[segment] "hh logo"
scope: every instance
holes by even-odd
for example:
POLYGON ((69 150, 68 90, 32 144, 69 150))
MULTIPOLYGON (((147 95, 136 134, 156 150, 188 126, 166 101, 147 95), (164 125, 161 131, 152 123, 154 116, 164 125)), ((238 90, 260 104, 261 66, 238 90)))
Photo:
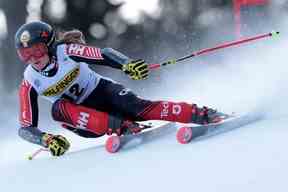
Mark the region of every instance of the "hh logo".
POLYGON ((74 44, 69 44, 66 49, 66 51, 67 55, 72 56, 77 56, 86 58, 91 59, 97 59, 102 60, 103 58, 101 52, 101 50, 99 48, 87 46, 86 45, 74 44))
POLYGON ((89 116, 90 116, 89 113, 81 112, 80 113, 78 117, 77 124, 77 126, 76 124, 77 128, 86 129, 87 127, 89 116))

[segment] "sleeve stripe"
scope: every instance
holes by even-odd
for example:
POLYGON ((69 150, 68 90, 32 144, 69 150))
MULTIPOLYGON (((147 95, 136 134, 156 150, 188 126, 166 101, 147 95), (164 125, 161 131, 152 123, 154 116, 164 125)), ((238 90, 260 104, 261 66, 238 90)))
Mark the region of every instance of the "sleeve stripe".
POLYGON ((96 50, 96 57, 103 59, 102 54, 101 56, 101 51, 98 47, 96 50))
POLYGON ((64 53, 68 55, 69 56, 74 56, 78 57, 83 58, 94 60, 101 60, 105 59, 103 58, 101 53, 101 49, 94 47, 85 45, 75 44, 67 44, 64 53))
MULTIPOLYGON (((34 118, 39 119, 35 116, 38 116, 38 107, 35 111, 35 107, 33 108, 32 104, 32 100, 31 96, 33 96, 33 102, 35 102, 34 94, 32 90, 34 90, 31 84, 26 80, 24 80, 21 85, 19 93, 20 105, 20 117, 19 115, 20 124, 24 126, 36 126, 32 124, 37 124, 37 122, 34 122, 34 118)), ((38 105, 37 103, 36 101, 36 105, 38 105)))
POLYGON ((25 79, 21 85, 21 86, 19 94, 20 98, 20 123, 23 124, 28 124, 32 125, 32 115, 31 111, 32 111, 30 99, 31 99, 30 96, 31 86, 25 79))

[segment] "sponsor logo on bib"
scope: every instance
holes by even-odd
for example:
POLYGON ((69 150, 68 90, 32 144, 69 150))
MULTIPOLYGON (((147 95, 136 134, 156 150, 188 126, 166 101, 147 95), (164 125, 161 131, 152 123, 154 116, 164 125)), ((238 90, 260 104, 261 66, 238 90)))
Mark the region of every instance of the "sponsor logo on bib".
POLYGON ((42 95, 47 96, 55 96, 60 94, 61 93, 74 82, 75 79, 79 76, 80 70, 79 66, 72 70, 67 74, 65 75, 63 79, 60 80, 55 84, 46 89, 42 94, 42 95))

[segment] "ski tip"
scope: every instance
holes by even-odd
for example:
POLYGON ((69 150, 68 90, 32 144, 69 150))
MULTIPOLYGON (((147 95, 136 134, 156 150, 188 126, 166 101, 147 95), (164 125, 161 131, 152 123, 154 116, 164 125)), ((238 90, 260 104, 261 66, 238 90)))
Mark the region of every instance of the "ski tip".
POLYGON ((192 139, 192 129, 189 127, 180 127, 182 128, 178 129, 176 136, 177 140, 180 144, 185 144, 189 143, 192 139))
POLYGON ((118 136, 113 136, 109 137, 106 141, 105 145, 106 151, 108 151, 110 153, 116 153, 120 148, 120 137, 118 136))

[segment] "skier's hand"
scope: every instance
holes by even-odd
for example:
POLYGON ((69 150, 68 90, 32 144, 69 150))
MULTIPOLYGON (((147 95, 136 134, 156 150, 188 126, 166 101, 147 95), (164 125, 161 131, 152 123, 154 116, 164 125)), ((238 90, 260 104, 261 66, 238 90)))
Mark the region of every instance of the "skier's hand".
POLYGON ((131 79, 135 80, 139 80, 146 79, 148 77, 149 69, 148 65, 144 60, 140 59, 138 60, 134 60, 127 64, 124 64, 122 67, 122 71, 124 71, 131 79))
POLYGON ((42 137, 42 141, 45 147, 47 147, 53 156, 60 156, 62 155, 69 149, 70 145, 69 141, 64 137, 60 135, 56 135, 48 134, 47 133, 42 137))

